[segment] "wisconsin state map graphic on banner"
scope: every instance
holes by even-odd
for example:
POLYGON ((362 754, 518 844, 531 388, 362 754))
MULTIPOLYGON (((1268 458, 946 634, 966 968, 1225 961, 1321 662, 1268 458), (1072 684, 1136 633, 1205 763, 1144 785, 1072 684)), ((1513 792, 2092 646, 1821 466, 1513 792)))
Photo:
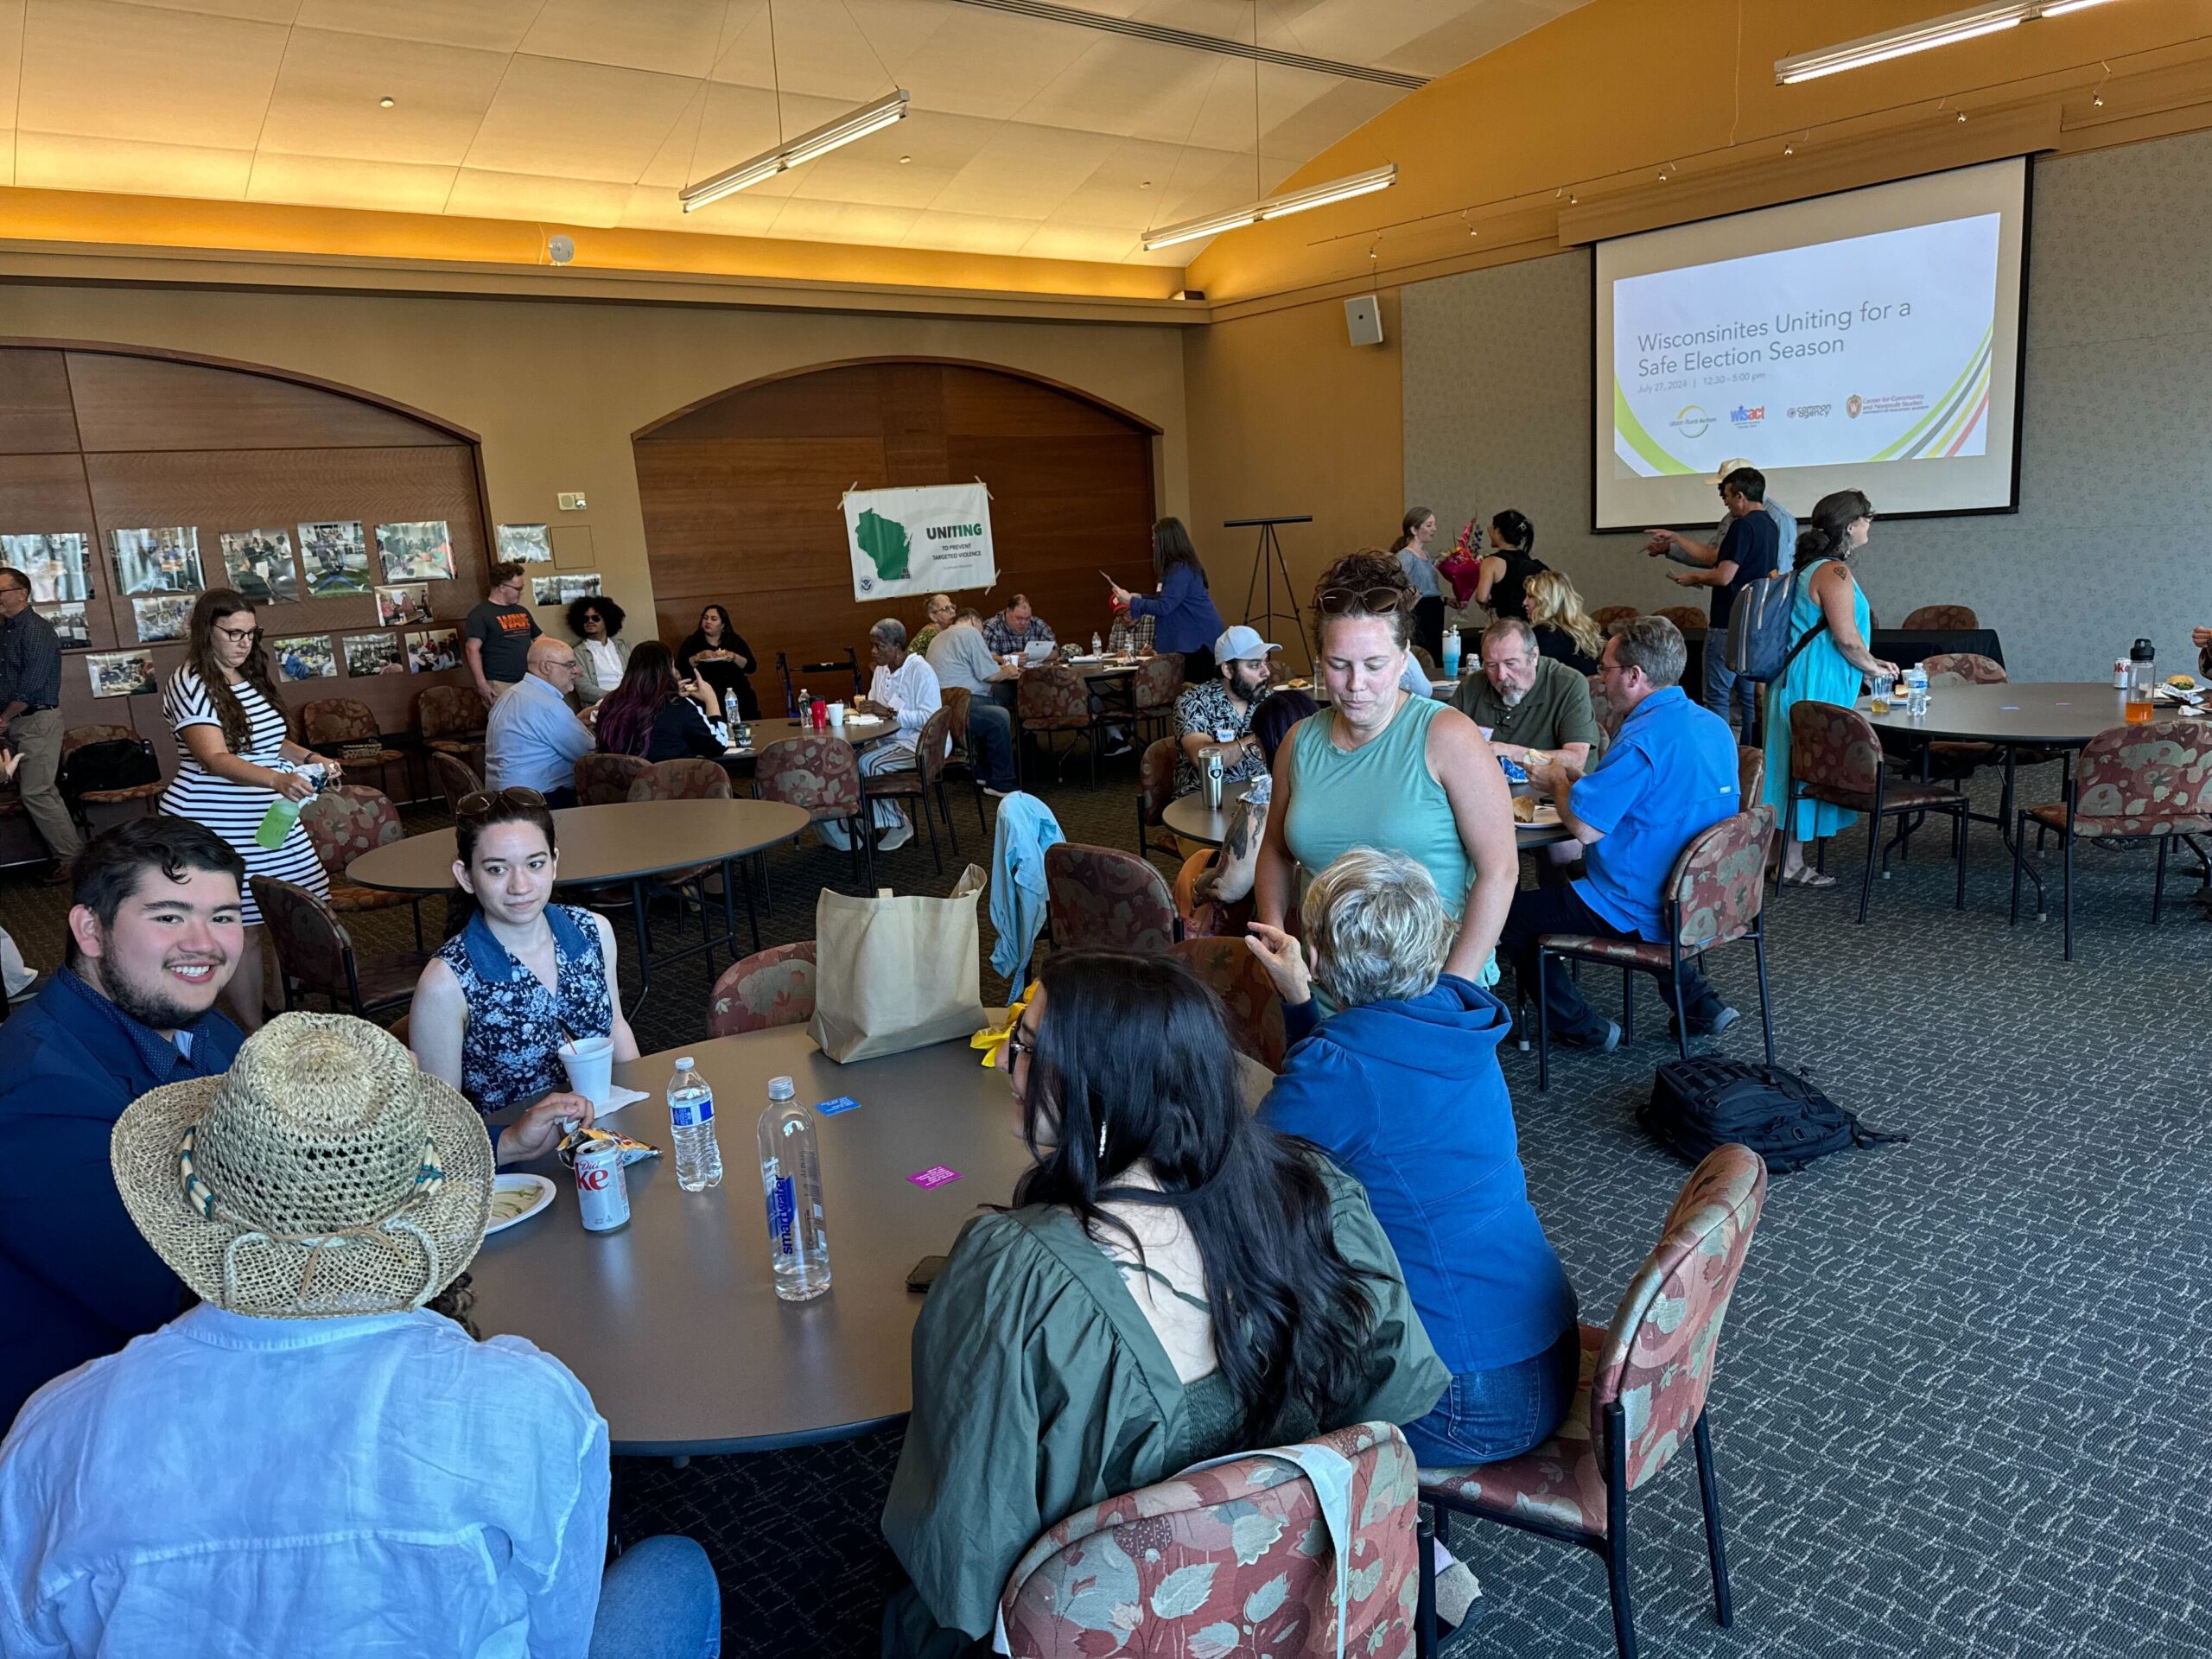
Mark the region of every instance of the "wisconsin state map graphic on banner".
POLYGON ((988 488, 979 482, 847 493, 842 500, 855 600, 873 600, 989 587, 996 579, 988 488))

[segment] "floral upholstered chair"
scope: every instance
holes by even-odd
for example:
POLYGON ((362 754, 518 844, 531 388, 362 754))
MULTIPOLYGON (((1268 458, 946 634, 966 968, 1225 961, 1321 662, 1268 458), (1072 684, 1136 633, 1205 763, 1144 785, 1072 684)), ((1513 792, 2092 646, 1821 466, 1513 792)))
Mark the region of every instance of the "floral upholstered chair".
POLYGON ((1184 683, 1185 658, 1179 652, 1155 655, 1142 661, 1128 681, 1131 708, 1140 731, 1156 729, 1171 734, 1175 728, 1177 706, 1184 683))
POLYGON ((329 879, 328 908, 338 914, 354 913, 406 905, 412 906, 416 949, 423 944, 421 915, 422 895, 361 887, 346 879, 346 868, 354 859, 372 849, 404 838, 405 832, 396 808, 384 792, 364 785, 345 785, 319 791, 303 804, 300 816, 317 856, 329 879))
POLYGON ((808 940, 769 948, 738 961, 716 981, 710 994, 709 1036, 716 1038, 808 1022, 815 1010, 817 950, 815 941, 808 940))
POLYGON ((1096 785, 1097 722, 1092 712, 1088 684, 1074 668, 1060 663, 1048 663, 1024 669, 1017 683, 1017 767, 1020 771, 1023 734, 1050 740, 1057 733, 1083 734, 1090 753, 1091 786, 1096 785))
POLYGON ((872 882, 873 836, 861 814, 862 798, 856 753, 849 743, 824 733, 806 733, 789 741, 773 743, 760 751, 756 760, 755 793, 760 799, 785 802, 807 810, 813 823, 841 823, 850 837, 855 871, 858 873, 864 855, 872 882))
POLYGON ((450 753, 465 761, 483 744, 490 711, 480 693, 472 685, 435 684, 423 689, 415 701, 415 721, 425 747, 434 753, 450 753))
POLYGON ((652 764, 638 756, 597 750, 582 756, 575 764, 574 777, 579 805, 588 806, 626 802, 631 798, 631 788, 652 764))
POLYGON ((1184 855, 1176 838, 1164 831, 1156 837, 1151 833, 1163 825, 1165 810, 1173 800, 1179 749, 1178 739, 1171 736, 1156 739, 1144 748, 1140 760, 1136 806, 1138 830, 1137 846, 1141 855, 1147 856, 1157 854, 1181 861, 1184 855))
POLYGON ((1171 945, 1171 953, 1184 959, 1223 1001, 1231 1039, 1236 1049, 1274 1073, 1281 1071, 1287 1045, 1282 1002, 1265 970, 1241 936, 1185 938, 1171 945))
MULTIPOLYGON (((1808 699, 1789 707, 1789 803, 1809 799, 1871 815, 1859 921, 1867 920, 1883 817, 1939 813, 1951 817, 1957 871, 1954 906, 1963 909, 1968 803, 1955 784, 1893 779, 1886 771, 1879 738, 1865 715, 1851 707, 1808 699)), ((1826 839, 1815 843, 1824 869, 1826 839)))
MULTIPOLYGON (((632 780, 627 798, 632 802, 732 799, 734 791, 728 774, 716 761, 702 757, 685 757, 650 763, 632 780)), ((656 887, 675 888, 698 884, 702 906, 706 899, 705 881, 720 866, 705 863, 661 873, 655 880, 656 887)))
POLYGON ((1900 626, 1902 629, 1912 631, 1967 630, 1980 628, 1978 615, 1970 607, 1956 604, 1935 604, 1918 607, 1906 614, 1900 626))
MULTIPOLYGON (((1629 1583, 1627 1526, 1630 1497, 1657 1477, 1688 1442, 1694 1447, 1719 1624, 1733 1622, 1707 1409, 1723 1322, 1763 1207, 1768 1177, 1763 1160, 1741 1145, 1718 1147, 1694 1169, 1667 1216, 1659 1243, 1632 1278, 1608 1328, 1583 1325, 1581 1382, 1565 1421, 1550 1441, 1520 1457, 1491 1465, 1421 1471, 1421 1496, 1432 1504, 1588 1548, 1605 1559, 1617 1644, 1623 1659, 1636 1655, 1629 1583)), ((1433 1571, 1423 1551, 1421 1569, 1433 1571)))
POLYGON ((422 971, 432 957, 420 950, 362 957, 357 952, 349 932, 334 912, 308 890, 275 877, 250 875, 253 895, 276 951, 283 982, 284 1007, 292 1008, 296 993, 327 996, 334 1010, 365 1018, 409 1007, 422 971))
POLYGON ((366 704, 350 697, 327 697, 308 702, 299 711, 304 746, 330 753, 348 746, 359 751, 348 763, 351 767, 376 766, 381 778, 392 764, 404 760, 404 753, 385 743, 375 715, 366 704), (376 745, 375 753, 367 753, 362 746, 376 745))
POLYGON ((1709 617, 1706 611, 1695 606, 1675 606, 1663 608, 1655 613, 1675 623, 1678 629, 1685 633, 1703 632, 1708 627, 1709 617))
POLYGON ((1166 952, 1180 934, 1179 920, 1171 889, 1157 869, 1134 854, 1079 842, 1064 842, 1046 849, 1045 861, 1049 923, 1053 944, 1059 950, 1103 949, 1144 952, 1166 952))
POLYGON ((1739 802, 1746 807, 1759 801, 1763 798, 1766 767, 1764 749, 1745 746, 1738 746, 1739 802))
MULTIPOLYGON (((1734 942, 1748 940, 1753 947, 1760 989, 1761 1015, 1767 1064, 1775 1064, 1775 1050, 1764 948, 1764 874, 1777 820, 1774 809, 1762 803, 1719 822, 1694 838, 1677 857, 1662 893, 1663 943, 1593 934, 1544 934, 1537 939, 1540 984, 1554 955, 1618 967, 1624 970, 1624 1035, 1632 1039, 1634 1028, 1633 987, 1637 973, 1652 973, 1674 1001, 1678 1052, 1688 1059, 1688 1024, 1681 995, 1680 966, 1685 960, 1734 942)), ((1539 1090, 1548 1088, 1548 1023, 1547 1006, 1538 992, 1539 1090)))
POLYGON ((2016 823, 2012 920, 2018 923, 2021 873, 2026 862, 2025 834, 2033 823, 2040 842, 2046 831, 2062 836, 2063 956, 2072 960, 2071 880, 2076 837, 2152 838, 2157 845, 2157 861, 2151 919, 2156 926, 2161 912, 2169 850, 2175 837, 2212 833, 2212 721, 2182 719, 2118 727, 2101 733, 2081 751, 2064 802, 2022 809, 2016 823))
POLYGON ((440 751, 430 753, 429 760, 432 774, 446 800, 448 810, 457 816, 460 803, 468 796, 484 789, 480 777, 466 760, 448 752, 440 751))
POLYGON ((1395 1427, 1375 1421, 1332 1432, 1300 1446, 1223 1459, 1068 1516, 1034 1541, 1017 1563, 1001 1595, 1001 1611, 1011 1652, 1026 1659, 1090 1659, 1101 1654, 1158 1659, 1278 1655, 1287 1659, 1323 1659, 1340 1650, 1363 1659, 1409 1659, 1414 1650, 1418 1570, 1416 1472, 1411 1452, 1395 1427), (1335 1514, 1296 1459, 1350 1471, 1349 1492, 1335 1514))
POLYGON ((1595 675, 1586 676, 1592 714, 1609 744, 1618 734, 1624 716, 1622 711, 1613 707, 1605 693, 1600 677, 1595 675))
POLYGON ((1640 613, 1636 607, 1629 605, 1614 605, 1602 607, 1592 613, 1592 619, 1602 632, 1608 632, 1616 623, 1633 619, 1640 613))

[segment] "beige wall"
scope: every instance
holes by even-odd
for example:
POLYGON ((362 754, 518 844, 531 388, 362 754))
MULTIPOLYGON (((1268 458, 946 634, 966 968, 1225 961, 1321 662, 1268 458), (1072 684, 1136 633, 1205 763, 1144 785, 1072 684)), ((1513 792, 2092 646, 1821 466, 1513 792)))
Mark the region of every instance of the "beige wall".
POLYGON ((1343 305, 1335 299, 1192 330, 1184 341, 1191 456, 1190 521, 1225 618, 1233 621, 1244 597, 1256 531, 1222 530, 1224 518, 1310 512, 1315 522, 1281 531, 1297 604, 1306 604, 1314 578, 1331 557, 1363 545, 1389 545, 1406 505, 1400 498, 1404 472, 1398 307, 1395 292, 1382 296, 1383 345, 1357 347, 1348 344, 1343 305))
POLYGON ((634 613, 651 616, 652 596, 630 434, 659 416, 731 386, 783 369, 876 355, 938 356, 974 360, 1043 375, 1117 404, 1161 428, 1154 463, 1162 512, 1183 512, 1189 496, 1189 461, 1179 330, 1166 327, 690 308, 32 284, 0 287, 0 335, 138 344, 197 353, 307 373, 394 398, 479 432, 493 522, 548 522, 557 531, 588 531, 592 558, 583 564, 563 551, 563 564, 601 570, 607 591, 634 613), (587 512, 557 512, 556 491, 585 494, 587 512))

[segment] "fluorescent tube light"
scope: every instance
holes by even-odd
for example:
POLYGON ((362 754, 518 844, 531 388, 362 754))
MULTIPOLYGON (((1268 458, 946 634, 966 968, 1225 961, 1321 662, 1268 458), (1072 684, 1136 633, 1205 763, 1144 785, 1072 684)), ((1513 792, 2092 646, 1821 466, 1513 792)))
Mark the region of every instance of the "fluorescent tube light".
POLYGON ((683 212, 691 212, 896 123, 907 114, 909 94, 899 88, 884 98, 793 138, 787 143, 683 189, 679 195, 683 212))
POLYGON ((2037 15, 2042 17, 2053 17, 2106 3, 2106 0, 2046 0, 2046 3, 2040 5, 2037 15))
POLYGON ((1364 172, 1271 197, 1224 213, 1174 225, 1146 234, 1141 244, 1147 251, 1249 226, 1259 220, 1277 219, 1386 188, 1395 184, 1396 169, 1394 162, 1364 172))
POLYGON ((2029 0, 2012 0, 2011 3, 1985 4, 1904 27, 1777 60, 1774 70, 1777 84, 1793 85, 2008 29, 2038 14, 2038 7, 2029 0))

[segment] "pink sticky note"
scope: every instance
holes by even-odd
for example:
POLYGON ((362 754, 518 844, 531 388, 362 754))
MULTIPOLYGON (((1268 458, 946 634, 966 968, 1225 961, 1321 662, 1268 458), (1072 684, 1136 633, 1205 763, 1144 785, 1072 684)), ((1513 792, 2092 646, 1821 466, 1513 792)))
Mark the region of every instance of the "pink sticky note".
POLYGON ((939 1165, 913 1173, 906 1178, 912 1183, 926 1189, 933 1188, 961 1179, 960 1173, 947 1166, 939 1165))

